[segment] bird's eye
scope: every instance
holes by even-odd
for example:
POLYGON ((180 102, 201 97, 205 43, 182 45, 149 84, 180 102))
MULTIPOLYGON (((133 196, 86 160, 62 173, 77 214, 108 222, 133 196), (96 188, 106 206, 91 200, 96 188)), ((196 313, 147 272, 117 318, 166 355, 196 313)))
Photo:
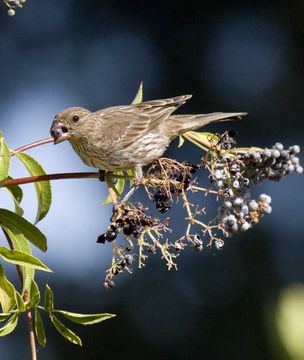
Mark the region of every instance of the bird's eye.
POLYGON ((73 118, 73 122, 76 122, 74 123, 78 122, 79 118, 79 116, 78 115, 74 115, 73 118))

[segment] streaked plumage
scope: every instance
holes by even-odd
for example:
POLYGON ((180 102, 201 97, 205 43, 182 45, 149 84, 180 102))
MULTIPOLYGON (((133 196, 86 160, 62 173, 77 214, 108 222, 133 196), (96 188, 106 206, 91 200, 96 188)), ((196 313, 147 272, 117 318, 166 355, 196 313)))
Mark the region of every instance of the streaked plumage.
POLYGON ((91 112, 85 108, 74 107, 66 109, 56 115, 51 128, 51 134, 57 143, 68 139, 74 149, 86 165, 111 171, 123 170, 135 166, 137 173, 137 178, 141 178, 141 167, 162 156, 171 141, 177 136, 191 130, 195 130, 212 122, 239 118, 247 113, 217 113, 193 115, 171 115, 175 110, 189 99, 192 95, 183 95, 167 99, 149 101, 131 105, 110 107, 95 112, 91 112))

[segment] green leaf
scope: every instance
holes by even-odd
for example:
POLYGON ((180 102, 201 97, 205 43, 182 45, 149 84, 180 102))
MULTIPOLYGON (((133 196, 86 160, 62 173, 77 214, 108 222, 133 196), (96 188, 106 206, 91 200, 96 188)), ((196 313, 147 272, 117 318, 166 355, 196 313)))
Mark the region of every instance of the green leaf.
POLYGON ((0 336, 4 336, 7 335, 13 331, 16 327, 18 323, 19 315, 18 313, 14 313, 16 314, 12 315, 10 319, 8 320, 4 326, 0 328, 0 336))
POLYGON ((0 322, 6 321, 9 316, 12 315, 9 311, 8 313, 0 313, 0 322))
POLYGON ((212 146, 213 145, 218 143, 219 139, 219 137, 212 133, 207 132, 189 131, 185 133, 184 133, 182 137, 186 139, 205 151, 209 151, 212 146))
MULTIPOLYGON (((42 181, 40 182, 36 182, 34 183, 37 195, 38 204, 38 208, 35 223, 39 222, 41 220, 45 217, 48 212, 51 205, 52 196, 51 189, 50 181, 42 181)), ((20 159, 25 166, 31 176, 45 175, 45 172, 38 162, 31 157, 27 154, 20 152, 13 153, 20 159)))
POLYGON ((19 313, 27 311, 26 310, 26 308, 23 300, 20 294, 16 291, 15 294, 15 301, 16 299, 17 308, 19 313))
POLYGON ((15 293, 16 291, 14 287, 11 283, 6 277, 2 266, 0 263, 0 303, 2 307, 3 312, 5 313, 10 311, 14 308, 16 303, 15 298, 15 293))
POLYGON ((132 104, 138 104, 142 102, 143 100, 143 82, 140 83, 140 84, 136 95, 132 102, 132 104))
POLYGON ((57 319, 54 315, 50 315, 50 318, 54 326, 61 335, 65 338, 72 343, 77 345, 82 346, 82 342, 80 338, 73 332, 69 329, 57 319))
MULTIPOLYGON (((14 186, 5 187, 5 188, 10 194, 11 195, 15 205, 15 211, 18 215, 22 216, 24 212, 22 208, 20 206, 23 196, 23 192, 20 186, 16 185, 12 185, 14 186)), ((7 178, 8 179, 12 179, 9 175, 7 178)))
MULTIPOLYGON (((119 178, 116 183, 112 185, 115 187, 118 197, 119 196, 123 193, 125 184, 125 179, 119 178)), ((112 201, 112 199, 110 195, 108 195, 106 199, 103 200, 102 205, 107 205, 111 203, 112 201)), ((123 171, 118 171, 113 173, 113 178, 115 178, 115 174, 118 175, 123 175, 123 171)))
MULTIPOLYGON (((129 168, 131 169, 126 170, 128 176, 130 176, 134 177, 135 175, 135 169, 133 168, 129 168)), ((132 186, 134 182, 133 180, 129 180, 130 187, 132 187, 132 186)))
POLYGON ((69 320, 75 323, 83 325, 90 325, 98 323, 116 316, 115 314, 104 313, 100 314, 82 314, 64 311, 62 310, 54 310, 55 313, 59 313, 65 317, 69 320))
POLYGON ((46 311, 51 312, 54 310, 54 296, 52 291, 50 287, 46 284, 45 290, 44 307, 46 311))
POLYGON ((34 280, 32 280, 32 284, 30 294, 30 300, 27 307, 32 308, 38 305, 40 301, 40 292, 39 288, 37 284, 34 280))
POLYGON ((16 265, 25 266, 41 270, 43 271, 52 272, 52 270, 50 269, 37 258, 33 256, 17 250, 11 250, 5 247, 1 246, 0 247, 0 256, 6 261, 10 263, 12 263, 16 265))
POLYGON ((178 148, 182 147, 183 143, 184 145, 184 140, 183 136, 179 136, 179 141, 178 148))
MULTIPOLYGON (((3 230, 6 234, 11 240, 13 244, 14 249, 17 250, 21 251, 29 255, 33 255, 30 247, 29 242, 19 230, 13 227, 9 228, 5 227, 3 230)), ((31 297, 31 290, 32 282, 34 278, 35 272, 34 268, 26 267, 21 267, 22 274, 23 278, 23 289, 22 294, 23 296, 26 292, 27 293, 27 297, 31 297)))
POLYGON ((46 252, 47 246, 46 238, 39 229, 22 217, 6 209, 0 209, 0 225, 6 229, 10 229, 11 230, 16 229, 22 233, 25 237, 28 240, 41 250, 46 252))
POLYGON ((0 134, 0 186, 2 186, 4 182, 7 178, 9 173, 10 162, 11 154, 10 156, 10 151, 6 143, 5 142, 2 134, 0 134))
POLYGON ((44 347, 46 344, 46 339, 44 327, 41 316, 37 308, 35 308, 35 331, 37 339, 40 345, 44 347))

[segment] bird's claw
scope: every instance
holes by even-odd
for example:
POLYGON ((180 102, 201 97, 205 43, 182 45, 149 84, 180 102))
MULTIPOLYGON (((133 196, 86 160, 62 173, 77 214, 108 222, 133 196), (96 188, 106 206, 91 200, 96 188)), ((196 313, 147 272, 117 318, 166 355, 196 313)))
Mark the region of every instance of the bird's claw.
POLYGON ((106 171, 104 170, 99 170, 99 179, 101 182, 105 182, 106 171))

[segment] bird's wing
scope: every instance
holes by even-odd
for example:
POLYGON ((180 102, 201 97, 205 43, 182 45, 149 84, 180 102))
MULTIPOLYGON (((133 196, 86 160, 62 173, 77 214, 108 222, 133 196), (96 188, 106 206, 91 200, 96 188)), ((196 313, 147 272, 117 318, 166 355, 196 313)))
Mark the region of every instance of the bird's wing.
POLYGON ((113 141, 117 142, 124 148, 133 143, 137 138, 150 131, 163 121, 164 121, 180 106, 186 102, 192 95, 184 95, 173 98, 143 102, 139 104, 135 104, 123 106, 119 106, 103 109, 94 114, 101 118, 106 127, 103 131, 113 137, 113 141))

